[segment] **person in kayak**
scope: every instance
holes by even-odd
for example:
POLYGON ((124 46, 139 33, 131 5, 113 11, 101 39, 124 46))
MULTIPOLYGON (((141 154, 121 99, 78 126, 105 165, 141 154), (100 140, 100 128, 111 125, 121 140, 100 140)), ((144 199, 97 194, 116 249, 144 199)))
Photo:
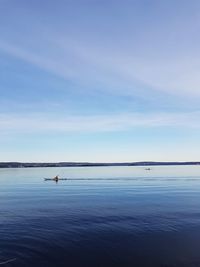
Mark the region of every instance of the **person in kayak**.
POLYGON ((58 182, 59 178, 57 174, 53 179, 54 180, 57 182, 58 182))

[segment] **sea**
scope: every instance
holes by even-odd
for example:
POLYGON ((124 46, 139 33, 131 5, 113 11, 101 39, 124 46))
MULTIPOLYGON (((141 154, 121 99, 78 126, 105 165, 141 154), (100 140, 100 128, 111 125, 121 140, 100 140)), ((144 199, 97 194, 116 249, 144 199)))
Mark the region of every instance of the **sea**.
POLYGON ((9 267, 57 267, 62 266, 77 267, 200 267, 200 165, 195 166, 154 166, 147 170, 144 166, 122 167, 88 167, 44 168, 18 168, 0 169, 0 264, 9 267), (50 178, 56 175, 68 179, 57 181, 45 181, 44 178, 50 178))

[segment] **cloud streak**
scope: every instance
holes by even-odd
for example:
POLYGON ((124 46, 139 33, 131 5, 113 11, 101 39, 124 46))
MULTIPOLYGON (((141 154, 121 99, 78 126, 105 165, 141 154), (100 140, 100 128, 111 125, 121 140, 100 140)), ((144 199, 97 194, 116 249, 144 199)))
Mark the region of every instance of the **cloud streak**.
POLYGON ((10 115, 6 114, 0 116, 0 127, 1 133, 73 133, 80 133, 111 132, 126 131, 140 128, 161 127, 166 127, 193 128, 200 129, 200 112, 191 113, 171 114, 167 113, 153 114, 145 115, 147 114, 133 113, 128 113, 103 116, 100 115, 96 116, 76 116, 56 117, 55 115, 51 116, 48 114, 38 114, 38 113, 27 115, 10 115))
MULTIPOLYGON (((111 32, 111 36, 109 39, 109 29, 105 28, 103 33, 102 30, 105 23, 109 24, 110 20, 107 16, 104 23, 101 17, 97 16, 93 28, 88 27, 84 29, 85 22, 81 16, 84 11, 80 9, 80 18, 77 22, 77 25, 70 31, 67 25, 74 22, 71 17, 67 18, 55 23, 55 27, 49 29, 48 25, 36 23, 33 14, 28 19, 29 25, 32 29, 31 42, 26 39, 27 32, 21 29, 17 37, 12 38, 5 33, 1 35, 0 48, 1 51, 21 60, 22 60, 65 79, 69 79, 80 84, 88 85, 88 90, 95 90, 95 85, 99 85, 104 92, 111 91, 114 93, 149 96, 158 92, 161 93, 182 96, 200 97, 200 80, 199 75, 200 69, 198 58, 200 56, 198 45, 200 41, 196 36, 199 25, 197 18, 188 17, 188 22, 185 22, 185 17, 180 15, 179 18, 181 23, 177 23, 173 17, 172 20, 174 23, 168 21, 168 17, 158 25, 156 19, 148 28, 144 21, 138 30, 137 25, 141 23, 140 19, 129 18, 129 26, 126 20, 122 21, 122 26, 116 20, 116 26, 119 29, 115 32, 111 32), (97 29, 98 22, 102 24, 102 28, 97 29), (97 30, 99 30, 99 36, 97 40, 97 30), (85 34, 81 33, 85 29, 85 34), (190 28, 193 28, 192 33, 190 28)), ((21 22, 23 22, 23 16, 21 16, 21 22)), ((98 12, 95 8, 93 12, 98 12)))
MULTIPOLYGON (((199 107, 200 93, 200 59, 199 15, 200 1, 194 1, 149 1, 148 5, 141 1, 57 1, 48 1, 48 9, 45 2, 37 0, 33 1, 18 0, 1 2, 0 15, 0 54, 2 58, 0 65, 1 86, 0 91, 0 132, 2 143, 2 159, 6 154, 11 158, 14 152, 17 157, 25 153, 26 158, 34 154, 35 147, 38 143, 38 150, 44 144, 48 150, 54 142, 59 149, 58 156, 62 150, 68 151, 70 157, 74 153, 74 148, 77 144, 77 154, 81 153, 81 145, 90 149, 97 154, 109 144, 114 150, 106 153, 108 158, 117 155, 118 147, 127 147, 126 151, 119 153, 121 158, 127 158, 127 153, 131 156, 137 144, 139 153, 152 153, 157 147, 160 151, 158 157, 165 157, 167 149, 170 154, 182 156, 181 150, 188 141, 187 156, 194 155, 197 159, 199 149, 200 111, 199 107), (72 143, 69 137, 77 136, 78 143, 72 143), (84 134, 92 134, 88 139, 84 134), (169 149, 169 143, 174 145, 169 149), (133 142, 130 147, 130 138, 133 142)), ((88 152, 84 148, 83 161, 88 152)))

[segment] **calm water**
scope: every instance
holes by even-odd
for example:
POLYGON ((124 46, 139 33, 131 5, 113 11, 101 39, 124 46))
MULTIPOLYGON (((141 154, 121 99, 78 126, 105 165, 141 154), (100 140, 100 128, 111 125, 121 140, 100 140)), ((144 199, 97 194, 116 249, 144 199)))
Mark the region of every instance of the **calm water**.
POLYGON ((200 166, 172 166, 168 167, 153 167, 149 172, 142 167, 109 167, 75 168, 54 168, 0 169, 0 262, 4 262, 6 266, 13 266, 17 267, 32 266, 107 267, 141 267, 145 266, 151 267, 200 266, 200 166), (44 181, 43 177, 51 177, 58 174, 71 179, 67 181, 59 181, 56 185, 55 181, 44 181), (12 261, 6 263, 7 259, 12 261))

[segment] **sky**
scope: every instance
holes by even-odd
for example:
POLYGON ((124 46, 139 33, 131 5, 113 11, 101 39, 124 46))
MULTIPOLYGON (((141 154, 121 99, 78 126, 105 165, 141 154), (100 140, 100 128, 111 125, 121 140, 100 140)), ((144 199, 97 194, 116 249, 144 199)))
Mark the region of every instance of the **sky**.
POLYGON ((31 1, 22 0, 0 0, 0 161, 48 162, 57 161, 123 162, 132 161, 200 161, 200 14, 200 1, 170 0, 166 1, 158 0, 38 0, 31 1))

